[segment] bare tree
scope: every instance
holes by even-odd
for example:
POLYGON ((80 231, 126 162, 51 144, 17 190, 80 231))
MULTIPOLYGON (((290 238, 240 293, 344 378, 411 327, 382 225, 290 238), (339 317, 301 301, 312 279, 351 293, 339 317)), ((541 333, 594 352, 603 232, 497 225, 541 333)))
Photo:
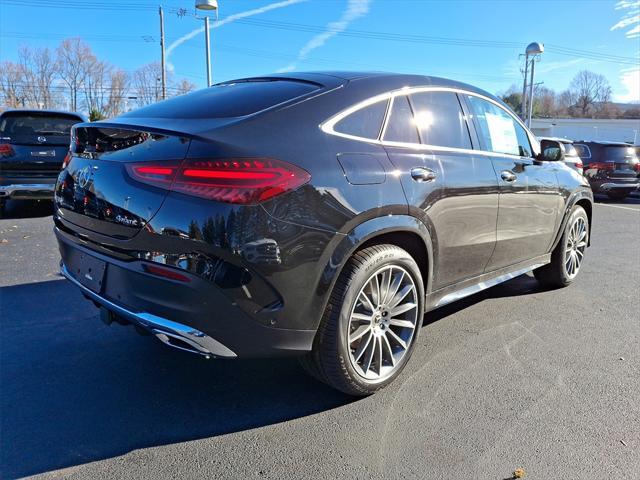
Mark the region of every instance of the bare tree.
POLYGON ((133 75, 133 81, 135 94, 137 97, 137 101, 140 106, 144 106, 159 101, 161 97, 161 67, 158 62, 154 62, 145 65, 136 70, 133 75))
POLYGON ((127 94, 130 82, 129 75, 123 70, 116 69, 111 72, 109 95, 107 103, 105 107, 104 112, 107 117, 114 117, 124 112, 126 107, 127 94))
POLYGON ((27 98, 25 90, 25 85, 22 73, 22 68, 19 64, 8 61, 4 61, 0 66, 0 93, 2 94, 5 105, 10 108, 17 108, 26 106, 27 98))
POLYGON ((96 116, 104 116, 109 95, 109 87, 111 72, 113 67, 102 60, 98 60, 95 56, 91 56, 88 60, 86 67, 86 72, 82 90, 84 93, 84 103, 87 111, 96 116))
POLYGON ((178 85, 177 83, 176 90, 176 95, 180 95, 188 93, 193 91, 196 90, 197 86, 192 82, 186 79, 182 79, 178 85))
POLYGON ((597 104, 602 104, 609 103, 611 98, 611 88, 607 79, 602 75, 587 70, 583 70, 578 73, 571 82, 568 90, 572 104, 569 111, 576 116, 586 117, 595 112, 597 104))
POLYGON ((533 106, 536 117, 549 118, 555 116, 557 112, 556 99, 557 95, 553 90, 543 86, 536 86, 534 93, 534 104, 533 106))
POLYGON ((21 71, 26 101, 30 107, 39 108, 51 108, 55 106, 57 98, 54 94, 54 86, 55 79, 58 73, 58 65, 48 48, 44 48, 32 49, 26 46, 20 48, 18 54, 19 64, 21 71))
POLYGON ((64 40, 57 50, 57 55, 60 71, 60 77, 68 87, 70 96, 70 109, 74 111, 78 109, 78 94, 85 81, 87 74, 87 68, 89 64, 93 63, 95 57, 92 53, 90 47, 78 37, 64 40))

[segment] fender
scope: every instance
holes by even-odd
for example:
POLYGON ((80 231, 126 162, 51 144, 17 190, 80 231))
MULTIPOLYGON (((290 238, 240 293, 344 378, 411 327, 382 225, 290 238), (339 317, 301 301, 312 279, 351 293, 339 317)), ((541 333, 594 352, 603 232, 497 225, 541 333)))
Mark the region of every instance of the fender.
MULTIPOLYGON (((566 202, 566 205, 562 220, 559 227, 550 250, 549 252, 553 252, 563 234, 572 208, 579 200, 587 199, 593 207, 593 194, 590 188, 580 188, 580 189, 573 191, 569 196, 566 202)), ((591 246, 591 237, 592 219, 589 220, 589 239, 588 246, 591 246)))
POLYGON ((434 253, 431 237, 427 228, 419 219, 408 215, 387 215, 387 216, 368 219, 359 224, 343 235, 336 236, 330 244, 320 260, 325 265, 316 286, 314 310, 324 311, 331 292, 345 265, 354 252, 369 240, 384 234, 399 232, 406 232, 418 235, 424 243, 428 259, 427 272, 427 278, 424 278, 425 292, 430 293, 433 275, 434 253))

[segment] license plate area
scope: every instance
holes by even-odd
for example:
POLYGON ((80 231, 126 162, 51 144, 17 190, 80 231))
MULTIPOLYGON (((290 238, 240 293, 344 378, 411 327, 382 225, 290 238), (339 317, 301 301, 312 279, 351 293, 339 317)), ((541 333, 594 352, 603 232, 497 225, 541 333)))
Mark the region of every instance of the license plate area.
POLYGON ((77 252, 67 259, 66 265, 67 269, 77 281, 94 292, 100 293, 102 286, 106 268, 106 262, 87 254, 83 252, 77 252))

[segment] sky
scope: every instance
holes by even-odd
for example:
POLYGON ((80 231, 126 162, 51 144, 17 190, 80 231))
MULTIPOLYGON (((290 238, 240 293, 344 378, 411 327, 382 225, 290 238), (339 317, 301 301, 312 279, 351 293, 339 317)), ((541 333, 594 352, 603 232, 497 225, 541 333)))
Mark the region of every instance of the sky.
MULTIPOLYGON (((504 92, 512 85, 522 88, 521 55, 531 41, 544 42, 546 49, 536 67, 536 81, 558 91, 565 90, 576 72, 586 69, 605 75, 611 84, 615 102, 640 101, 640 0, 484 0, 219 0, 218 20, 212 17, 213 82, 277 72, 319 70, 391 71, 441 76, 469 83, 494 93, 504 92)), ((160 59, 158 1, 139 0, 0 0, 0 61, 15 61, 20 45, 56 48, 62 39, 79 35, 89 44, 97 56, 130 73, 142 65, 160 59)), ((176 80, 186 78, 202 88, 206 85, 203 21, 195 18, 194 1, 163 0, 168 67, 176 80)))

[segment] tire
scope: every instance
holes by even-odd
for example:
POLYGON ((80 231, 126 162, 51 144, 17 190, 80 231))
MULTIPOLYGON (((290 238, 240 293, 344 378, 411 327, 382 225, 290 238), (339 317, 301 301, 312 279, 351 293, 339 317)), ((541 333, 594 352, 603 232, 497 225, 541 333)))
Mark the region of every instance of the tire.
POLYGON ((572 209, 563 234, 552 254, 550 263, 535 270, 534 275, 543 286, 549 288, 558 288, 568 286, 576 277, 579 272, 589 240, 589 220, 585 211, 580 205, 575 205, 572 209))
POLYGON ((333 289, 316 335, 312 352, 301 360, 301 364, 310 374, 331 386, 350 395, 363 396, 372 394, 392 382, 401 372, 410 358, 418 338, 424 312, 424 287, 420 271, 415 261, 405 250, 393 245, 385 244, 369 247, 357 252, 349 259, 333 289))
POLYGON ((0 219, 4 218, 5 217, 6 201, 5 199, 0 199, 0 219))
POLYGON ((607 193, 608 198, 614 200, 622 201, 626 199, 629 194, 627 193, 607 193))

